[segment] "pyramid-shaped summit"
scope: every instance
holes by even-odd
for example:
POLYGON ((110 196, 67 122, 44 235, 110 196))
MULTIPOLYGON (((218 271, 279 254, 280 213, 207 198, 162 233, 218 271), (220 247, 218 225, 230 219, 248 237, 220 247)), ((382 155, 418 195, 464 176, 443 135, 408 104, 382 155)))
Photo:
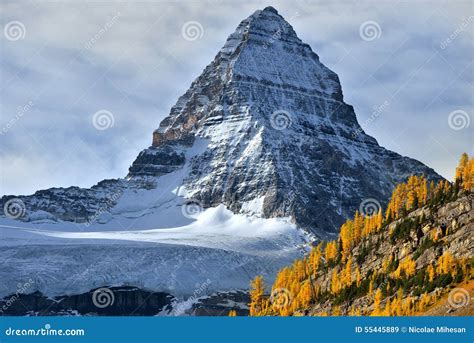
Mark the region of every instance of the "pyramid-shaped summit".
POLYGON ((337 75, 322 64, 309 45, 300 40, 291 26, 273 7, 267 7, 242 21, 212 62, 179 99, 154 133, 152 146, 140 153, 130 169, 129 177, 158 176, 183 168, 188 170, 183 182, 186 197, 198 200, 206 206, 215 206, 222 203, 235 212, 251 213, 267 217, 291 217, 296 223, 321 237, 327 237, 336 232, 343 221, 355 212, 364 199, 375 199, 382 204, 387 201, 393 187, 413 173, 426 175, 429 179, 440 179, 440 175, 416 160, 401 156, 378 145, 375 139, 365 134, 358 123, 352 106, 345 104, 337 75))

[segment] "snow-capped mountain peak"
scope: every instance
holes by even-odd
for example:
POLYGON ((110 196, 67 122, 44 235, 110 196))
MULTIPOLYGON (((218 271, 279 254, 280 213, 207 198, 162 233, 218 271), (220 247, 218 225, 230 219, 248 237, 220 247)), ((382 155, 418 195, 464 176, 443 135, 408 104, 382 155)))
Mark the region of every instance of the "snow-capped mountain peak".
POLYGON ((353 213, 364 199, 373 198, 384 204, 393 186, 413 173, 425 174, 431 178, 440 178, 433 170, 412 159, 406 158, 380 147, 375 139, 365 134, 358 123, 352 106, 344 103, 338 76, 321 63, 316 53, 298 38, 290 24, 273 8, 267 7, 242 21, 213 60, 179 100, 154 133, 152 146, 141 153, 130 168, 130 177, 155 176, 188 166, 190 171, 183 183, 186 196, 198 200, 208 207, 224 203, 233 211, 257 214, 266 217, 291 216, 296 223, 322 237, 337 231, 344 219, 353 213), (184 151, 193 145, 196 138, 206 139, 209 143, 204 152, 189 161, 184 156, 184 151))
MULTIPOLYGON (((394 185, 413 173, 424 174, 429 178, 440 179, 439 175, 418 161, 398 155, 379 146, 375 139, 365 134, 357 121, 353 107, 345 103, 337 75, 321 63, 311 47, 300 40, 290 24, 271 6, 254 13, 240 23, 213 60, 171 109, 169 114, 152 133, 152 145, 141 152, 131 166, 126 179, 102 181, 91 189, 67 188, 40 191, 29 197, 21 197, 28 211, 23 220, 53 219, 80 222, 97 221, 108 222, 111 214, 129 216, 130 212, 145 213, 151 208, 160 208, 171 201, 182 202, 183 198, 192 199, 206 208, 224 204, 230 211, 262 217, 289 217, 295 224, 322 238, 335 234, 344 220, 354 213, 364 199, 375 199, 382 204, 386 202, 394 185), (106 213, 101 210, 106 199, 108 203, 106 213)), ((4 197, 3 203, 11 197, 4 197)))

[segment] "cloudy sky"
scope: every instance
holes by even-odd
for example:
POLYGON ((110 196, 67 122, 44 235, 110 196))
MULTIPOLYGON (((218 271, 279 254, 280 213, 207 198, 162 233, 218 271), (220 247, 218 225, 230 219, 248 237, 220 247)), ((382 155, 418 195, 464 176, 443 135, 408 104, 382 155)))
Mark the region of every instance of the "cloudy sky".
POLYGON ((44 1, 7 1, 0 4, 1 35, 0 134, 0 194, 25 194, 53 186, 91 186, 101 179, 123 177, 137 153, 151 143, 151 134, 177 99, 212 59, 239 22, 256 10, 272 5, 288 20, 302 40, 310 44, 322 62, 339 75, 346 102, 353 105, 363 128, 383 146, 422 161, 450 180, 460 155, 464 151, 473 154, 474 141, 473 104, 474 10, 472 1, 313 1, 309 0, 277 1, 236 1, 214 0, 190 1, 90 1, 86 2, 44 1), (190 21, 197 29, 197 36, 182 33, 190 21), (104 122, 93 121, 98 111, 104 122))

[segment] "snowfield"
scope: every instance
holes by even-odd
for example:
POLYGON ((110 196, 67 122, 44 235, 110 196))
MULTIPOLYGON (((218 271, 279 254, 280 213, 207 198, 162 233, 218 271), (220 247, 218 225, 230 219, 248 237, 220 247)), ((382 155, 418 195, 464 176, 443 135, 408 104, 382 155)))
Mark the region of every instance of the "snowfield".
MULTIPOLYGON (((28 293, 38 290, 48 296, 76 294, 105 286, 135 286, 150 290, 167 292, 182 300, 186 300, 205 285, 201 297, 216 291, 247 289, 252 278, 261 273, 270 281, 278 270, 306 252, 312 237, 290 222, 290 218, 274 218, 266 219, 259 217, 263 199, 246 204, 246 209, 255 215, 233 213, 223 205, 204 209, 197 203, 187 203, 192 196, 183 185, 183 179, 189 175, 189 162, 181 168, 157 178, 138 180, 142 182, 153 181, 153 188, 133 187, 135 180, 123 180, 121 189, 111 196, 117 195, 116 203, 111 207, 99 206, 94 220, 83 223, 57 220, 43 211, 28 211, 24 221, 0 217, 0 297, 15 293, 20 285, 31 279, 35 282, 27 289, 28 293)), ((187 161, 202 153, 210 142, 204 139, 197 139, 191 148, 186 151, 187 161)))
MULTIPOLYGON (((234 214, 221 205, 203 211, 187 224, 179 227, 155 228, 135 230, 113 230, 110 224, 95 224, 86 230, 84 225, 69 223, 23 223, 2 218, 0 226, 1 241, 0 298, 14 293, 19 285, 31 279, 35 282, 26 292, 40 291, 49 296, 83 293, 97 287, 130 285, 157 291, 164 291, 182 299, 189 297, 205 284, 205 293, 247 288, 251 278, 258 274, 263 274, 269 279, 273 278, 278 269, 304 253, 307 249, 309 237, 286 219, 264 219, 234 214), (100 231, 102 225, 105 229, 100 231)), ((145 216, 148 223, 163 217, 173 221, 183 217, 181 205, 165 209, 169 217, 164 217, 158 212, 145 216)))

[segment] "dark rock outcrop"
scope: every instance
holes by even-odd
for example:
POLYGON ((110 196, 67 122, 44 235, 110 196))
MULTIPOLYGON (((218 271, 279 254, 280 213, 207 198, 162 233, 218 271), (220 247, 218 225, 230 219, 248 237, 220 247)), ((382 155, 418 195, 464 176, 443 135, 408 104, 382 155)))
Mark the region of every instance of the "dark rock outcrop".
POLYGON ((27 294, 13 294, 0 300, 0 315, 14 316, 35 315, 45 316, 56 315, 77 315, 122 316, 148 316, 155 315, 164 310, 169 311, 172 307, 172 302, 174 298, 169 294, 161 292, 151 292, 133 287, 113 287, 105 289, 105 293, 101 294, 102 289, 92 290, 87 293, 49 298, 38 292, 27 294))

